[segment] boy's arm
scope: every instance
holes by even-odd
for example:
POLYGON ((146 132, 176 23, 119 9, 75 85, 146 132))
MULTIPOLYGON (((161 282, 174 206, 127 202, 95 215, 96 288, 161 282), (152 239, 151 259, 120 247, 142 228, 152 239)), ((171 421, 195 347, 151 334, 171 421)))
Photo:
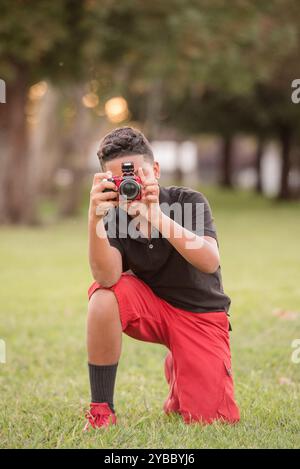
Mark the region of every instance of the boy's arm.
POLYGON ((111 246, 107 235, 103 220, 106 210, 117 205, 115 192, 102 192, 106 188, 114 189, 114 183, 102 180, 111 176, 111 174, 105 173, 97 173, 94 177, 93 185, 90 195, 90 203, 88 219, 89 258, 90 268, 94 279, 104 287, 110 287, 118 281, 122 272, 122 255, 116 247, 111 246))
POLYGON ((143 204, 135 204, 140 207, 140 214, 149 220, 152 226, 159 230, 161 233, 188 262, 201 271, 205 273, 215 273, 220 264, 220 258, 217 239, 213 226, 210 208, 207 201, 197 191, 192 191, 192 196, 187 199, 186 202, 192 201, 193 205, 198 202, 204 203, 205 212, 204 213, 204 236, 198 235, 185 228, 170 218, 161 211, 159 204, 159 187, 156 179, 147 179, 140 167, 139 172, 143 185, 143 195, 142 200, 143 204))
POLYGON ((156 227, 162 234, 184 258, 196 268, 205 273, 215 273, 220 264, 220 258, 216 239, 209 236, 200 236, 193 233, 180 225, 162 212, 161 212, 156 224, 156 227))
POLYGON ((115 247, 111 246, 107 236, 103 220, 104 219, 98 220, 93 219, 89 221, 89 262, 91 271, 94 279, 104 287, 109 287, 115 284, 120 278, 122 271, 122 257, 120 251, 115 247))
POLYGON ((205 273, 215 273, 220 264, 220 258, 216 230, 214 225, 213 218, 209 204, 206 198, 199 192, 192 190, 188 190, 182 193, 182 203, 187 205, 188 210, 186 216, 190 218, 189 223, 195 232, 185 228, 179 224, 164 214, 160 217, 159 228, 164 236, 165 233, 169 241, 182 256, 195 267, 205 273), (197 210, 200 206, 201 210, 197 210))

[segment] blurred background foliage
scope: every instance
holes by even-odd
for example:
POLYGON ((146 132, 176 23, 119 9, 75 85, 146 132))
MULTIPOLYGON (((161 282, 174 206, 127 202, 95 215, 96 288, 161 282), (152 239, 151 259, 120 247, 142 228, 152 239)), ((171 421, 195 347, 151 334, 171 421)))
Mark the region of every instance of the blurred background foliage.
MULTIPOLYGON (((275 0, 271 2, 254 0, 171 0, 146 2, 141 0, 63 0, 56 2, 49 0, 0 0, 0 77, 6 83, 6 102, 0 105, 0 223, 39 224, 41 201, 55 201, 57 214, 64 217, 78 213, 84 190, 91 183, 90 174, 97 169, 95 146, 103 135, 115 126, 132 125, 143 130, 152 142, 176 142, 175 149, 184 142, 192 142, 196 149, 196 185, 206 181, 207 167, 214 175, 212 182, 234 190, 242 169, 252 169, 251 189, 263 193, 262 166, 268 144, 274 142, 280 172, 278 187, 273 195, 276 200, 297 198, 300 194, 300 161, 299 138, 300 106, 291 102, 292 80, 299 78, 300 16, 299 2, 295 0, 275 0), (243 159, 246 144, 236 145, 239 135, 250 137, 249 156, 243 159), (211 140, 216 144, 213 157, 205 149, 211 140)), ((180 184, 190 175, 182 170, 184 154, 179 165, 177 156, 168 178, 180 184)))

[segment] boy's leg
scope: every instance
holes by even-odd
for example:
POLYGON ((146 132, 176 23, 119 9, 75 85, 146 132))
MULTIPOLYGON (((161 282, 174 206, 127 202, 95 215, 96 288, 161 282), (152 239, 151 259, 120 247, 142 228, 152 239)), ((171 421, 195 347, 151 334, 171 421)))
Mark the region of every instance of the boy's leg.
POLYGON ((88 358, 89 362, 99 365, 109 365, 118 362, 121 352, 122 327, 120 319, 118 303, 113 292, 106 289, 99 289, 91 296, 88 307, 87 332, 87 344, 88 358))
POLYGON ((113 367, 113 362, 119 359, 121 348, 121 339, 119 334, 118 317, 121 324, 121 330, 135 339, 150 342, 164 344, 172 351, 172 372, 173 392, 169 396, 174 397, 177 402, 179 411, 186 422, 199 421, 209 423, 216 419, 220 419, 233 423, 239 421, 239 410, 235 402, 234 397, 228 327, 228 319, 225 313, 207 313, 201 314, 191 313, 173 307, 155 295, 149 287, 135 276, 123 273, 121 278, 113 287, 104 289, 98 284, 94 282, 89 289, 89 298, 100 289, 99 296, 100 310, 96 300, 95 309, 102 312, 99 319, 95 312, 89 324, 90 329, 94 329, 94 322, 98 324, 102 332, 106 330, 107 323, 113 318, 112 323, 115 327, 110 330, 110 339, 99 344, 99 334, 92 334, 88 340, 92 344, 90 357, 102 364, 109 361, 113 367), (102 301, 106 294, 107 303, 102 301))
POLYGON ((204 423, 210 423, 218 419, 232 423, 236 422, 240 419, 239 410, 234 399, 234 395, 228 328, 228 318, 224 312, 198 314, 185 312, 177 310, 177 314, 170 316, 171 344, 174 372, 177 388, 177 396, 179 403, 179 411, 187 424, 197 421, 204 423))
MULTIPOLYGON (((168 304, 163 300, 154 294, 150 287, 145 283, 134 275, 124 272, 118 282, 111 287, 105 288, 95 282, 89 287, 88 294, 90 301, 94 294, 99 291, 114 295, 117 302, 119 318, 121 325, 121 329, 125 334, 138 340, 155 343, 163 344, 169 347, 169 334, 166 325, 166 315, 168 312, 168 304)), ((105 315, 105 321, 110 320, 110 313, 105 315)), ((97 345, 97 334, 95 341, 97 345)))
POLYGON ((87 342, 92 402, 108 402, 113 410, 113 396, 116 373, 121 351, 121 339, 122 331, 135 339, 155 343, 159 343, 168 346, 168 335, 164 324, 162 302, 146 284, 133 275, 124 273, 116 284, 109 288, 104 288, 95 281, 88 290, 89 304, 87 334, 87 342))
POLYGON ((111 410, 114 410, 113 399, 115 381, 118 363, 121 351, 122 328, 120 320, 118 304, 115 296, 113 292, 106 289, 99 289, 91 296, 88 307, 87 332, 87 344, 89 373, 91 390, 91 401, 94 403, 108 403, 111 410))

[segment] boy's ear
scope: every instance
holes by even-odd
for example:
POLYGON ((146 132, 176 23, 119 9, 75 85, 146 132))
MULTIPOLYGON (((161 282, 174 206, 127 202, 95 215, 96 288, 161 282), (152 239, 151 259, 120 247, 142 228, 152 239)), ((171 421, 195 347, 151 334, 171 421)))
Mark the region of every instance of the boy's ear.
POLYGON ((154 174, 156 179, 159 179, 160 177, 160 166, 158 162, 156 161, 154 161, 153 166, 154 174))

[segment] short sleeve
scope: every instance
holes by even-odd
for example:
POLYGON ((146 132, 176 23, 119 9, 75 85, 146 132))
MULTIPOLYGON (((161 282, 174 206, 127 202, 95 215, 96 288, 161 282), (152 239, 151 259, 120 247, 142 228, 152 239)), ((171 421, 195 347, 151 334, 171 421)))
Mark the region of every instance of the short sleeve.
POLYGON ((200 236, 209 236, 215 238, 218 244, 217 232, 211 208, 209 203, 206 197, 201 193, 190 189, 183 191, 182 197, 184 218, 184 227, 194 232, 200 236))

